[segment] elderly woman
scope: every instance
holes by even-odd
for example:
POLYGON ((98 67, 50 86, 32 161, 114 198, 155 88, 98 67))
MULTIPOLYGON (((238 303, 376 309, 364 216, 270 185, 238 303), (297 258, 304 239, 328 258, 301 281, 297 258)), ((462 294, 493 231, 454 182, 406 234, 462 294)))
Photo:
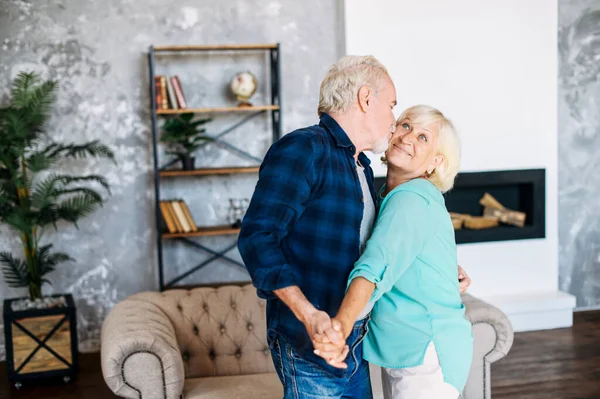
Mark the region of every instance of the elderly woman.
MULTIPOLYGON (((356 319, 371 309, 371 316, 363 348, 363 357, 370 362, 381 366, 385 398, 401 399, 457 399, 466 384, 472 357, 472 333, 459 292, 456 247, 453 228, 442 194, 452 188, 459 167, 460 155, 460 143, 452 124, 441 112, 428 106, 413 106, 402 113, 386 153, 388 168, 386 183, 380 194, 381 207, 377 221, 364 253, 356 263, 349 277, 349 286, 336 320, 340 322, 344 336, 349 335, 356 319)), ((331 364, 340 366, 347 349, 336 359, 330 358, 331 364)))

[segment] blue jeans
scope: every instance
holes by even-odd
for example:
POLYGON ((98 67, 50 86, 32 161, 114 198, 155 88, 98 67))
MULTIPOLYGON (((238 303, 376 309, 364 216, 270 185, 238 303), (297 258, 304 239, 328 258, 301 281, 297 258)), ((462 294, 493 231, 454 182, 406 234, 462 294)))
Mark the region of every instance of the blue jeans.
POLYGON ((348 369, 339 369, 316 363, 310 359, 301 357, 294 349, 281 335, 276 335, 270 344, 274 365, 284 388, 284 399, 372 399, 372 393, 370 381, 368 362, 362 358, 362 341, 367 331, 368 318, 357 322, 347 340, 350 351, 345 361, 348 365, 348 369))

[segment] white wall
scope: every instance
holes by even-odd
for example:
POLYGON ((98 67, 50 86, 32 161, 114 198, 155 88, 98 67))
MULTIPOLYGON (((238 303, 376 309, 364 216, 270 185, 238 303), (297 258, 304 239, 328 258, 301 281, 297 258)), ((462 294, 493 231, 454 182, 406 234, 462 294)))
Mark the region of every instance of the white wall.
MULTIPOLYGON (((375 0, 369 1, 347 0, 345 4, 346 54, 373 54, 387 66, 396 84, 398 101, 397 114, 410 105, 425 103, 438 108, 454 121, 461 136, 463 148, 462 171, 478 171, 535 168, 545 168, 547 176, 546 238, 509 242, 459 245, 459 259, 473 279, 472 293, 481 297, 514 296, 521 294, 551 293, 558 291, 557 257, 557 0, 455 0, 375 0)), ((376 173, 384 176, 385 170, 374 156, 376 173)))

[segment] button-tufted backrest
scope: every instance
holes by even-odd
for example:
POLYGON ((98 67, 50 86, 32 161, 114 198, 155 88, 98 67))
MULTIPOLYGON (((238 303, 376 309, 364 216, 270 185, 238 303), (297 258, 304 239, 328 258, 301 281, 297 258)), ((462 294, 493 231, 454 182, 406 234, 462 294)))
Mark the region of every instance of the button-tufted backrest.
POLYGON ((251 284, 243 286, 225 286, 217 288, 202 287, 189 290, 169 290, 152 297, 173 323, 185 366, 186 378, 264 373, 275 372, 266 340, 266 328, 265 301, 256 296, 256 290, 251 284))

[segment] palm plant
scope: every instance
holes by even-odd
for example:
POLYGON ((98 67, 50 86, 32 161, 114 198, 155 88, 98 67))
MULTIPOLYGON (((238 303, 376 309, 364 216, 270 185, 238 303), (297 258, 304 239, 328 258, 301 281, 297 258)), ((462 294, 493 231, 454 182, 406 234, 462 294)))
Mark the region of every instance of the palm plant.
POLYGON ((106 157, 114 161, 114 154, 109 148, 95 140, 81 145, 52 143, 44 129, 54 101, 57 81, 42 81, 35 73, 20 73, 12 83, 10 104, 0 110, 0 223, 4 223, 17 232, 22 244, 23 258, 19 258, 8 252, 0 252, 0 262, 5 279, 10 287, 28 287, 30 300, 42 298, 42 284, 51 282, 45 277, 60 264, 73 259, 66 253, 52 251, 52 244, 40 244, 42 236, 49 226, 56 230, 60 221, 72 223, 77 227, 78 220, 96 210, 104 201, 92 184, 97 183, 110 194, 109 184, 104 177, 97 175, 74 176, 50 171, 62 159, 81 159, 87 157, 106 157))
POLYGON ((193 121, 194 113, 184 113, 175 117, 167 119, 162 127, 163 133, 161 136, 160 141, 168 146, 167 154, 177 156, 181 161, 185 169, 193 169, 193 157, 191 156, 204 142, 214 140, 209 136, 205 135, 205 129, 201 127, 212 119, 201 119, 193 121))

